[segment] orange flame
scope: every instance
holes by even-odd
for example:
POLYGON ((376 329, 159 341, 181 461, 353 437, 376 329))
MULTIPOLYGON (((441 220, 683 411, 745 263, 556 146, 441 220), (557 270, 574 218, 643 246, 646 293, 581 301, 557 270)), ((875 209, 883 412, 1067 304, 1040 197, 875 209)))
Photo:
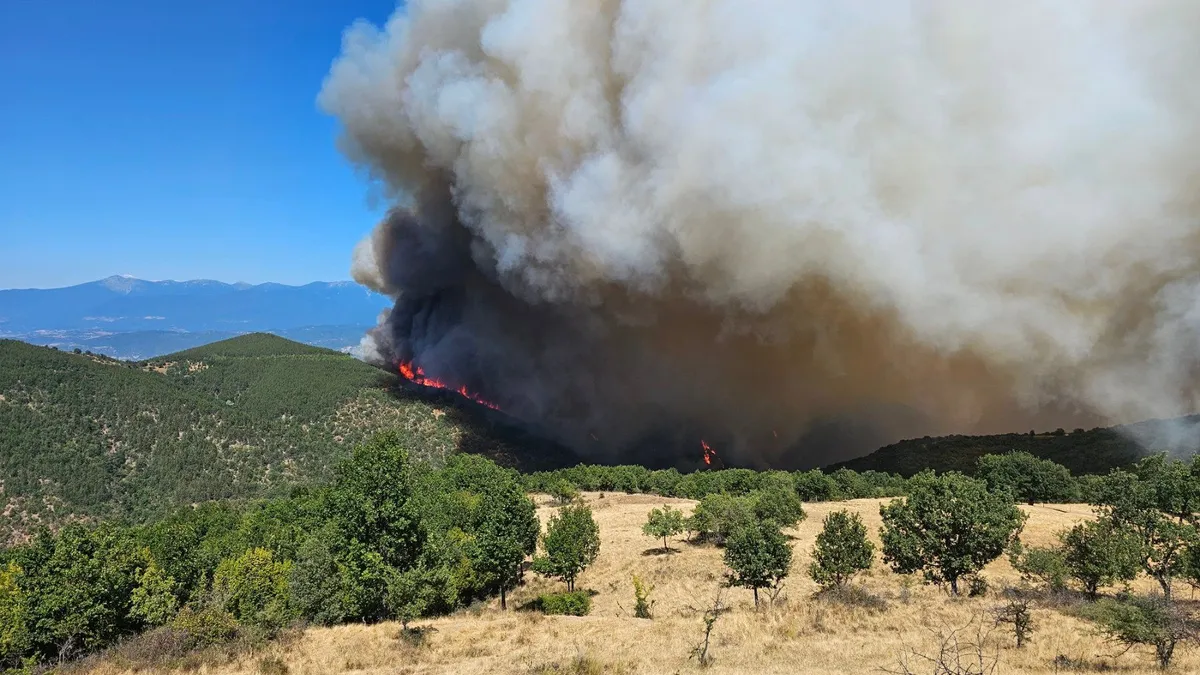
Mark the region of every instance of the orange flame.
POLYGON ((702 440, 701 441, 703 452, 703 460, 707 466, 712 466, 713 462, 713 459, 717 457, 716 452, 708 445, 706 441, 702 440))
POLYGON ((499 406, 468 390, 466 386, 453 387, 435 378, 427 377, 421 367, 415 366, 410 362, 401 362, 398 367, 400 375, 407 380, 415 384, 455 392, 476 403, 495 410, 500 410, 499 406))

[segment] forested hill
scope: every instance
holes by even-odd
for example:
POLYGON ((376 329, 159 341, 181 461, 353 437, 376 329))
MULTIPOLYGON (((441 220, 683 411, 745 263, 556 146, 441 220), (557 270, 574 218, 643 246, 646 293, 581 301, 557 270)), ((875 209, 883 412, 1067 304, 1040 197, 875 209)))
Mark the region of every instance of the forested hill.
POLYGON ((886 446, 866 456, 834 465, 827 469, 847 468, 860 471, 872 470, 909 476, 928 468, 940 471, 954 470, 972 474, 978 460, 982 455, 1022 451, 1064 465, 1075 475, 1106 473, 1114 468, 1127 466, 1150 452, 1164 451, 1176 456, 1190 456, 1200 450, 1200 414, 1168 420, 1150 420, 1129 425, 1069 431, 1061 429, 1046 433, 1005 434, 973 436, 957 435, 906 440, 886 446))
MULTIPOLYGON (((308 346, 264 334, 252 334, 140 363, 130 363, 0 339, 0 477, 4 504, 0 540, 41 523, 56 523, 82 515, 142 519, 172 506, 216 499, 274 495, 294 485, 323 481, 348 449, 382 428, 399 430, 413 456, 439 459, 462 449, 488 454, 504 463, 518 464, 510 430, 491 413, 451 395, 404 389, 397 378, 338 352, 308 346)), ((524 456, 521 465, 538 469, 537 457, 524 456)))

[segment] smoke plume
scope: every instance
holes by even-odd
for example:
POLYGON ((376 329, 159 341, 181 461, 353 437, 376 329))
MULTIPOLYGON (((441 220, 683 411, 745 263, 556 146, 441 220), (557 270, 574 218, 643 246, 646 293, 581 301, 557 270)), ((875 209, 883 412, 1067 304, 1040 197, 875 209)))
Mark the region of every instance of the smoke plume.
POLYGON ((381 28, 352 26, 321 94, 321 105, 344 124, 342 150, 378 184, 394 208, 354 253, 356 280, 395 298, 395 307, 364 341, 369 358, 394 366, 410 362, 442 381, 465 387, 583 452, 610 458, 655 438, 664 454, 683 438, 693 459, 705 437, 730 461, 756 465, 803 465, 847 457, 898 436, 1123 421, 1194 411, 1200 324, 1200 4, 1190 0, 1103 1, 875 0, 413 0, 381 28))

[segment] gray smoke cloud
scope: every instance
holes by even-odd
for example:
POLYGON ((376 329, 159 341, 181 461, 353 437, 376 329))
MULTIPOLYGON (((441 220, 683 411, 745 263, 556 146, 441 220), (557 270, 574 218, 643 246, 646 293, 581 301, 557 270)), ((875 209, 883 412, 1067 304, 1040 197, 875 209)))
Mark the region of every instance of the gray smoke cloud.
POLYGON ((364 341, 363 354, 380 363, 414 362, 432 376, 472 390, 585 453, 615 453, 651 433, 709 434, 729 460, 758 465, 807 464, 846 457, 903 435, 1007 430, 1171 416, 1197 409, 1196 357, 1200 339, 1200 50, 1200 4, 1191 0, 1077 1, 910 0, 906 2, 795 0, 423 0, 400 7, 384 28, 353 25, 320 95, 321 105, 344 125, 341 147, 377 184, 395 207, 355 252, 353 274, 360 283, 395 297, 396 306, 364 341))

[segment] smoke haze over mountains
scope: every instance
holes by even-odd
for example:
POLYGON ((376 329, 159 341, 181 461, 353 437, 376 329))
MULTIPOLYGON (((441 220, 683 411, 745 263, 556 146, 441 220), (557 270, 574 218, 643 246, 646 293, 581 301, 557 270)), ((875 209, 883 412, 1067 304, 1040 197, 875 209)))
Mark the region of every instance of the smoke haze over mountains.
POLYGON ((400 9, 386 27, 353 26, 320 96, 323 107, 344 124, 343 150, 376 180, 395 208, 354 254, 355 280, 396 300, 395 308, 365 340, 371 358, 382 363, 414 362, 435 378, 468 388, 585 453, 613 458, 651 437, 694 444, 704 436, 737 463, 803 466, 845 458, 904 435, 1100 424, 1195 411, 1195 368, 1199 334, 1200 54, 1200 4, 1186 0, 962 2, 590 0, 424 0, 400 9))

